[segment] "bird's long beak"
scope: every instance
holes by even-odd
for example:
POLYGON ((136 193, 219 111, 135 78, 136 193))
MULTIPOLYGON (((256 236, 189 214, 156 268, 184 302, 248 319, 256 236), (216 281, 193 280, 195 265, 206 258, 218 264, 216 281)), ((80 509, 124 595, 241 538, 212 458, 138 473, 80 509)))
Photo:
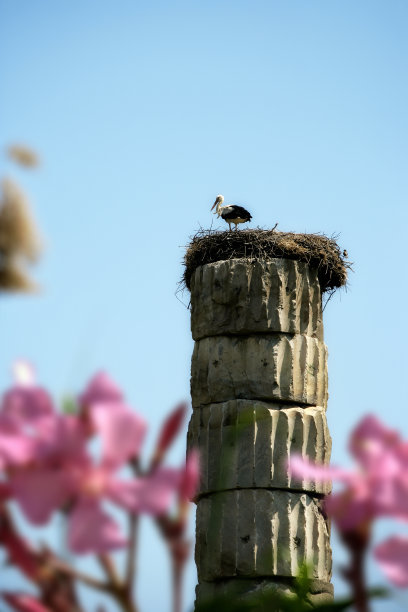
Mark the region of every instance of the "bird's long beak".
POLYGON ((218 199, 216 199, 211 209, 212 210, 215 208, 218 201, 218 199))

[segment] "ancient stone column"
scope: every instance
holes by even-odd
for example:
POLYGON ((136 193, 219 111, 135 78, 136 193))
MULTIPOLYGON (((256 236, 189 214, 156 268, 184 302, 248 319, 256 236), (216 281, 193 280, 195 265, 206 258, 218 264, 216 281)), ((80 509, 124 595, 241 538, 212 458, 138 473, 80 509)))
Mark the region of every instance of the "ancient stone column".
POLYGON ((332 596, 330 535, 328 523, 322 511, 322 497, 331 490, 327 483, 299 480, 290 476, 286 463, 293 452, 323 464, 329 463, 331 444, 325 413, 328 399, 327 350, 323 340, 322 303, 318 269, 304 262, 282 258, 252 259, 231 258, 199 266, 191 273, 191 329, 195 342, 191 370, 191 391, 193 412, 189 426, 188 445, 199 449, 201 460, 201 479, 197 496, 196 539, 195 557, 198 571, 197 601, 201 602, 216 595, 232 591, 244 597, 255 591, 271 589, 290 590, 300 564, 309 563, 313 573, 311 596, 316 602, 332 596))

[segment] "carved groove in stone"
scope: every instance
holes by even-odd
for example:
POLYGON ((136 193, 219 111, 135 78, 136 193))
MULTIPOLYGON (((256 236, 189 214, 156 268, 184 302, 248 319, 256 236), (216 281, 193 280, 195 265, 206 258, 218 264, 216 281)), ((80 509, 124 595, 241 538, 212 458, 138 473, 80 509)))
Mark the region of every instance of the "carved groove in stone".
POLYGON ((329 582, 331 574, 331 554, 328 525, 321 511, 321 501, 306 494, 292 492, 243 489, 213 494, 200 500, 197 505, 196 544, 196 560, 200 582, 243 576, 250 578, 273 576, 290 577, 296 576, 300 565, 306 562, 313 568, 313 579, 329 582))
POLYGON ((276 332, 299 333, 323 339, 323 331, 320 286, 316 270, 301 262, 282 259, 272 259, 266 262, 233 259, 226 261, 220 261, 197 268, 191 279, 191 326, 193 338, 197 340, 207 336, 220 335, 276 332))
POLYGON ((327 407, 327 349, 323 342, 311 337, 300 335, 269 334, 248 336, 217 336, 205 338, 195 343, 191 369, 191 390, 193 407, 239 398, 278 401, 289 401, 306 405, 327 407))
POLYGON ((327 465, 330 459, 331 441, 324 411, 319 408, 293 408, 249 400, 232 400, 227 402, 215 404, 197 409, 193 412, 189 425, 188 440, 189 448, 199 448, 201 479, 197 496, 227 489, 242 488, 287 488, 326 494, 331 490, 330 484, 313 481, 304 481, 291 477, 287 465, 290 456, 295 453, 309 458, 311 461, 327 465))

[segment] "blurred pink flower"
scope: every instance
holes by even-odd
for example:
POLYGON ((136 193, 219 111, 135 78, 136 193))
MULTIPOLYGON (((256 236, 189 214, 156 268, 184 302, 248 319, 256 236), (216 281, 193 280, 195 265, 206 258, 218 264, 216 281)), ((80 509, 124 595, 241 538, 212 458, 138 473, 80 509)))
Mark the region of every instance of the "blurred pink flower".
MULTIPOLYGON (((18 434, 22 445, 22 452, 11 465, 10 460, 5 467, 13 467, 8 476, 9 487, 12 495, 16 500, 27 518, 35 524, 44 524, 49 520, 53 511, 62 508, 69 500, 74 491, 74 480, 71 472, 73 465, 76 469, 89 463, 89 456, 85 447, 87 439, 83 425, 75 416, 54 414, 36 422, 29 432, 18 434)), ((8 440, 12 444, 13 436, 8 440)), ((6 434, 3 441, 8 439, 6 434)))
MULTIPOLYGON (((180 483, 178 489, 178 496, 179 516, 178 520, 180 528, 184 530, 188 514, 189 502, 192 501, 197 491, 200 476, 199 467, 199 453, 197 449, 193 449, 187 456, 186 462, 183 470, 182 470, 180 483)), ((186 548, 182 546, 182 551, 186 552, 186 548)))
POLYGON ((39 557, 31 548, 29 544, 20 536, 16 532, 6 513, 0 509, 0 544, 7 552, 8 558, 8 562, 13 564, 20 569, 27 578, 35 580, 38 576, 39 562, 39 557))
POLYGON ((374 508, 370 493, 369 483, 365 475, 340 468, 311 463, 308 459, 294 455, 290 458, 289 467, 291 474, 300 478, 325 482, 338 480, 346 485, 343 491, 326 496, 325 501, 325 507, 328 513, 336 522, 340 530, 345 531, 361 526, 365 528, 366 524, 374 518, 375 514, 374 508))
POLYGON ((120 480, 115 477, 116 471, 139 453, 146 429, 146 425, 143 419, 122 405, 115 405, 115 409, 111 411, 111 405, 99 404, 91 410, 91 419, 102 440, 102 456, 99 465, 89 464, 85 466, 81 464, 75 474, 75 505, 69 519, 68 538, 71 549, 78 553, 89 552, 103 552, 126 545, 126 541, 121 535, 115 523, 100 507, 100 502, 105 498, 134 513, 146 513, 155 515, 165 512, 171 501, 171 497, 179 482, 180 476, 178 471, 169 469, 158 470, 145 477, 120 480))
POLYGON ((376 417, 368 414, 352 432, 350 443, 350 450, 360 465, 358 470, 354 471, 314 464, 298 456, 291 456, 290 469, 293 474, 301 478, 310 478, 323 481, 337 480, 344 483, 345 488, 342 492, 332 494, 326 498, 326 507, 341 529, 349 529, 372 520, 377 517, 386 515, 398 518, 408 519, 408 447, 395 432, 386 428, 376 417))
POLYGON ((121 465, 131 459, 139 456, 141 449, 147 430, 147 422, 139 415, 122 403, 113 401, 109 403, 98 403, 93 406, 90 412, 90 420, 96 433, 100 435, 102 439, 102 463, 113 468, 121 465))
MULTIPOLYGON (((6 477, 2 484, 2 498, 14 498, 30 522, 39 525, 47 523, 55 510, 67 511, 69 547, 75 552, 82 553, 90 552, 102 553, 128 544, 115 521, 102 507, 104 501, 112 502, 131 513, 164 514, 176 495, 193 496, 198 475, 196 460, 192 455, 184 469, 161 468, 154 466, 145 476, 124 478, 118 472, 139 458, 147 427, 146 421, 123 403, 121 392, 105 373, 100 373, 93 378, 80 399, 86 415, 66 415, 55 412, 48 394, 34 385, 34 375, 27 364, 20 365, 16 385, 5 396, 0 408, 0 468, 6 477), (100 440, 100 456, 96 459, 89 449, 90 432, 100 440)), ((159 449, 164 451, 179 429, 185 405, 178 407, 164 424, 159 440, 159 449)))
POLYGON ((395 585, 399 587, 408 587, 408 537, 394 536, 377 546, 374 550, 374 555, 380 566, 389 580, 395 585))
POLYGON ((373 415, 367 415, 357 426, 351 434, 349 444, 350 452, 366 471, 370 471, 374 470, 383 463, 385 454, 389 452, 394 453, 396 449, 402 442, 398 433, 387 428, 373 415))
POLYGON ((0 469, 2 470, 30 462, 35 458, 37 445, 35 439, 38 427, 46 420, 55 414, 51 397, 45 389, 35 385, 34 369, 26 362, 20 361, 15 363, 13 368, 15 381, 14 386, 5 393, 0 404, 0 469))
POLYGON ((182 473, 182 476, 179 488, 179 495, 182 500, 188 501, 192 501, 197 491, 200 476, 199 467, 199 453, 197 449, 194 449, 189 452, 187 456, 185 468, 182 473))
POLYGON ((101 554, 107 552, 123 547, 127 545, 127 539, 122 535, 118 526, 114 520, 105 512, 101 508, 98 500, 86 499, 80 499, 75 505, 69 517, 67 537, 69 548, 78 554, 95 553, 101 554))
POLYGON ((165 420, 162 426, 155 449, 153 456, 152 464, 156 465, 161 462, 164 455, 172 443, 182 426, 187 408, 187 404, 183 402, 176 407, 165 420))
POLYGON ((355 477, 354 473, 348 470, 324 465, 311 462, 308 458, 304 458, 299 455, 295 454, 290 457, 289 466, 291 474, 300 478, 325 482, 335 479, 346 483, 351 482, 355 477))
POLYGON ((80 407, 85 410, 91 406, 98 403, 121 403, 124 399, 122 391, 117 386, 111 378, 104 372, 99 372, 91 379, 83 393, 78 397, 80 407))
MULTIPOLYGON (((323 481, 338 480, 344 484, 343 490, 338 493, 333 493, 325 498, 325 507, 328 514, 332 517, 343 534, 358 533, 368 533, 372 523, 377 517, 388 516, 408 521, 408 444, 401 439, 398 433, 387 428, 374 415, 367 415, 351 433, 349 449, 359 464, 359 469, 354 471, 313 464, 306 459, 296 456, 291 457, 289 467, 291 473, 298 477, 323 481)), ((399 586, 408 586, 408 539, 394 537, 375 548, 375 556, 389 579, 399 586)))
MULTIPOLYGON (((180 470, 170 469, 157 469, 147 476, 123 480, 116 476, 117 471, 132 459, 139 456, 147 428, 145 420, 120 402, 95 404, 89 411, 89 418, 95 434, 99 434, 101 441, 101 456, 99 462, 95 462, 87 450, 87 437, 83 421, 74 415, 53 415, 36 423, 33 435, 17 437, 22 447, 15 445, 16 437, 7 433, 4 438, 14 450, 16 457, 8 479, 8 484, 13 498, 17 501, 26 517, 34 524, 46 524, 54 511, 65 507, 69 509, 68 524, 68 541, 72 550, 79 553, 90 552, 102 553, 127 544, 115 522, 101 507, 103 500, 109 500, 134 513, 162 514, 166 511, 180 482, 180 470)), ((7 457, 9 467, 11 457, 7 457)))
POLYGON ((31 595, 26 594, 22 593, 8 593, 2 592, 1 597, 17 612, 53 612, 49 608, 44 606, 40 601, 31 595))
POLYGON ((35 454, 35 441, 29 437, 20 432, 15 427, 10 425, 9 419, 5 419, 0 413, 0 470, 4 470, 16 466, 30 462, 33 458, 35 454))
POLYGON ((370 489, 369 494, 373 504, 376 515, 387 515, 408 520, 408 443, 402 441, 398 433, 385 427, 374 415, 367 415, 352 433, 350 441, 350 450, 361 466, 362 472, 366 477, 370 489))
POLYGON ((0 407, 1 413, 17 424, 26 424, 53 413, 54 409, 52 399, 46 390, 34 384, 20 383, 17 382, 11 389, 4 394, 0 407))

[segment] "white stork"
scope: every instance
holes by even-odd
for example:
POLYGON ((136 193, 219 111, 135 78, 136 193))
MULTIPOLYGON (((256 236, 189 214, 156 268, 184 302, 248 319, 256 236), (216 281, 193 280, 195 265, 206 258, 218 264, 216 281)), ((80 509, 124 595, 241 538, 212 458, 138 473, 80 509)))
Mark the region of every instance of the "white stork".
POLYGON ((231 223, 235 223, 235 229, 236 231, 239 223, 244 223, 250 221, 252 217, 250 213, 244 208, 240 206, 236 205, 230 205, 222 206, 224 199, 223 195, 218 195, 211 209, 211 210, 216 209, 214 214, 216 214, 224 220, 229 224, 229 229, 231 232, 231 223))

